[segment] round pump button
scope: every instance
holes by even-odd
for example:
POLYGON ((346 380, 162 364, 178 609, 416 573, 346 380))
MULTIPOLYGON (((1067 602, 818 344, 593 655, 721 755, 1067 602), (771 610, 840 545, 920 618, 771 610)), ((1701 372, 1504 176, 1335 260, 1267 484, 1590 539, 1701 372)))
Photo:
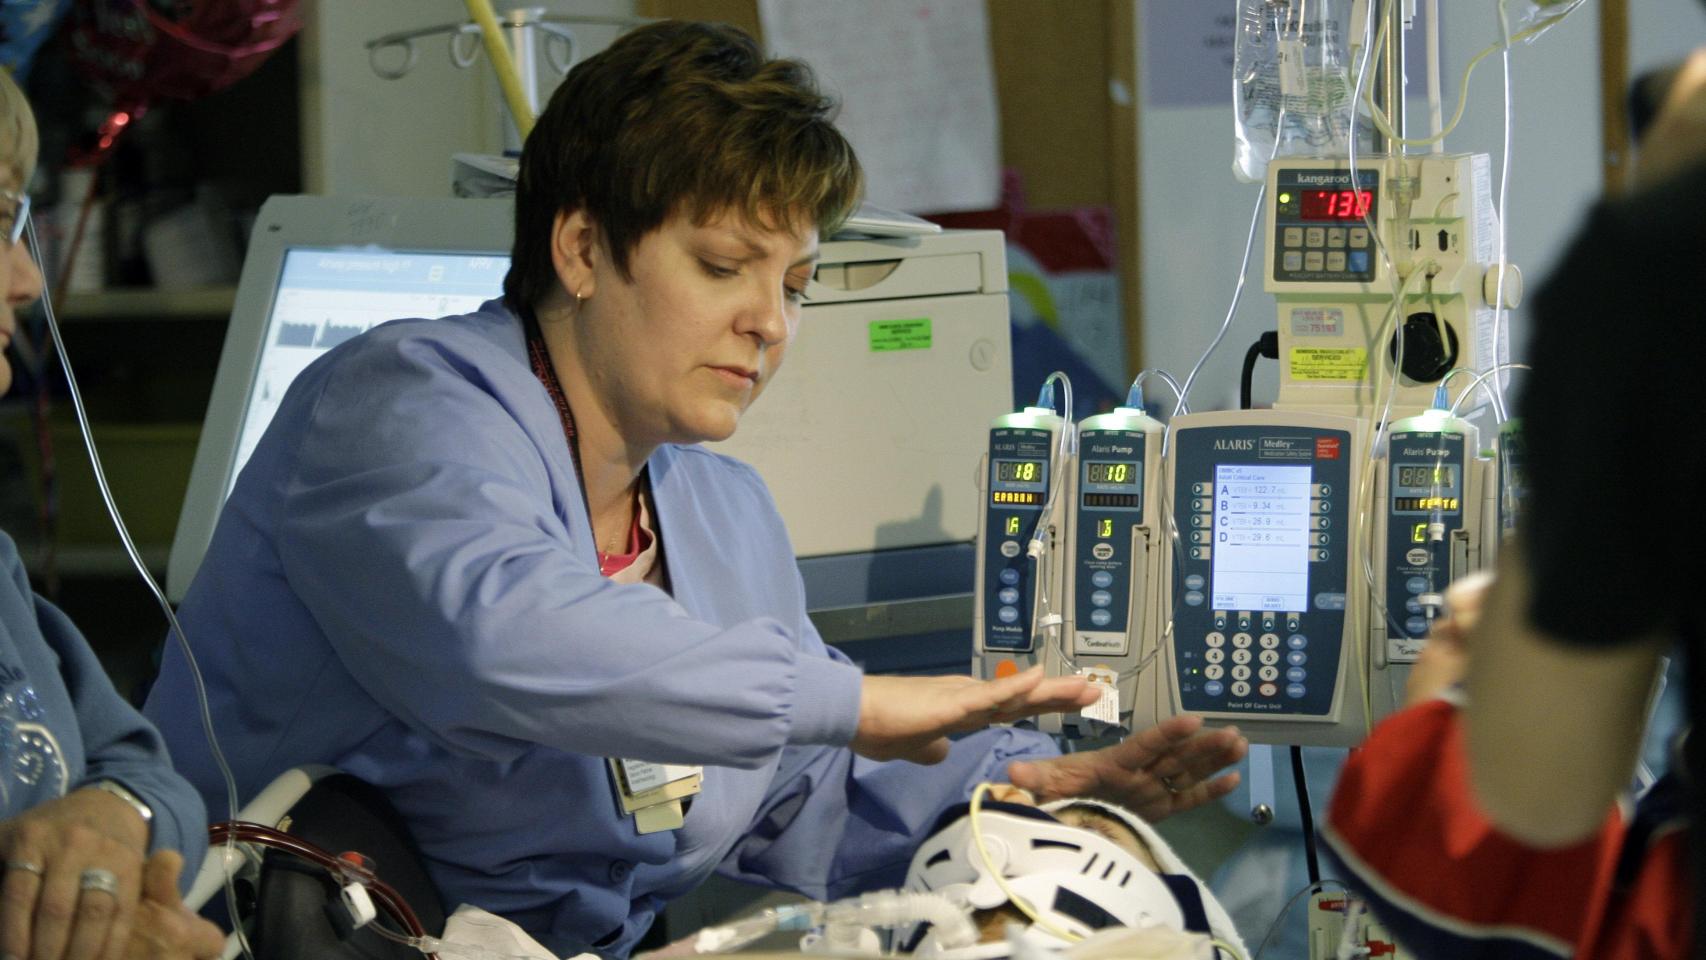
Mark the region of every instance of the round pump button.
POLYGON ((1010 586, 1015 586, 1020 582, 1021 576, 1020 572, 1016 569, 1009 567, 1001 570, 999 574, 999 579, 1002 584, 1010 586))
POLYGON ((1001 603, 1007 605, 1013 605, 1018 603, 1020 598, 1019 591, 1013 587, 1008 587, 1001 589, 998 593, 998 598, 1001 603))
POLYGON ((1015 623, 1019 617, 1019 612, 1017 608, 1013 606, 1001 606, 997 612, 997 617, 1002 623, 1009 624, 1015 623))
POLYGON ((1111 586, 1113 581, 1113 575, 1107 571, 1095 571, 1091 577, 1091 581, 1094 587, 1099 588, 1106 588, 1111 586))

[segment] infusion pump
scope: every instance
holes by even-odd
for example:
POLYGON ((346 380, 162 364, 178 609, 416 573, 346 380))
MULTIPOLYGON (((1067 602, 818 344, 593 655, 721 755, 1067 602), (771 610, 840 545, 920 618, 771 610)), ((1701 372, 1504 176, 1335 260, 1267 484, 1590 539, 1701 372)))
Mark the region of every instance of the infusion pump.
MULTIPOLYGON (((1508 358, 1508 341, 1495 335, 1493 303, 1498 291, 1497 217, 1492 202, 1490 163, 1486 155, 1435 155, 1358 157, 1354 172, 1345 158, 1288 158, 1269 164, 1264 282, 1277 303, 1280 371, 1276 409, 1311 410, 1365 418, 1379 416, 1396 377, 1391 415, 1401 416, 1425 410, 1435 385, 1454 367, 1480 372, 1508 358), (1403 339, 1401 368, 1397 366, 1399 332, 1403 339)), ((1520 274, 1506 268, 1503 295, 1511 307, 1520 297, 1520 274)))
POLYGON ((1165 468, 1176 535, 1171 549, 1163 551, 1162 609, 1171 613, 1171 630, 1156 635, 1156 659, 1139 677, 1138 713, 1146 724, 1182 713, 1200 714, 1212 724, 1236 724, 1252 742, 1346 747, 1362 741, 1369 727, 1368 591, 1360 574, 1366 530, 1360 525, 1357 499, 1366 463, 1367 421, 1325 414, 1239 411, 1184 415, 1174 419, 1171 458, 1165 468))
POLYGON ((1497 545, 1497 472, 1493 458, 1480 455, 1478 428, 1437 408, 1392 423, 1387 454, 1375 479, 1375 502, 1378 508, 1373 550, 1378 604, 1370 621, 1375 682, 1371 694, 1376 719, 1400 707, 1411 663, 1415 663, 1435 623, 1445 612, 1445 589, 1466 574, 1490 565, 1497 545))
MULTIPOLYGON (((1060 556, 1068 505, 1060 490, 1070 479, 1072 424, 1048 408, 1031 407, 995 418, 988 433, 988 449, 980 471, 981 497, 975 575, 973 673, 987 679, 1013 675, 1045 662, 1045 647, 1057 639, 1063 627, 1063 566, 1060 556)), ((1040 727, 1058 733, 1059 715, 1040 717, 1040 727)))
POLYGON ((1160 486, 1164 426, 1141 411, 1124 407, 1084 419, 1078 425, 1078 454, 1071 478, 1065 549, 1065 642, 1048 648, 1045 658, 1050 675, 1083 675, 1103 688, 1102 700, 1063 719, 1063 732, 1070 737, 1094 737, 1119 729, 1132 730, 1131 715, 1149 638, 1159 629, 1157 604, 1161 553, 1164 546, 1160 486))

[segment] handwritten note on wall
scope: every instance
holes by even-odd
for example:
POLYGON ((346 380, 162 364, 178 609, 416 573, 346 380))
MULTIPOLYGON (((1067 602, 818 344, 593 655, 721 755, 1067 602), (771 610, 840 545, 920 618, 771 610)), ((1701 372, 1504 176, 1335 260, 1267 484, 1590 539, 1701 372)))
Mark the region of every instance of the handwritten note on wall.
POLYGON ((982 0, 762 0, 759 9, 766 40, 773 55, 804 59, 814 68, 824 89, 843 102, 837 124, 856 149, 867 174, 869 199, 878 205, 914 212, 941 212, 995 207, 999 191, 999 131, 987 17, 982 0))

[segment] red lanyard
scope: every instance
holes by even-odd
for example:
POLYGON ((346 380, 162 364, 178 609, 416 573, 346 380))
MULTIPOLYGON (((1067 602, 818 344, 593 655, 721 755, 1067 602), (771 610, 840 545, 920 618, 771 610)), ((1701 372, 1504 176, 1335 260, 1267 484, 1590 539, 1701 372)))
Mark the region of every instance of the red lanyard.
MULTIPOLYGON (((530 365, 535 376, 544 387, 556 407, 572 457, 590 522, 590 506, 587 501, 585 476, 580 462, 575 421, 559 379, 552 365, 536 320, 529 316, 524 321, 530 365)), ((638 517, 636 513, 627 542, 630 551, 626 554, 607 554, 594 547, 600 562, 601 572, 608 576, 630 564, 639 551, 636 547, 636 539, 645 539, 638 536, 638 517)))
POLYGON ((574 418, 559 380, 552 365, 537 323, 533 318, 528 317, 525 322, 528 352, 533 373, 544 387, 556 407, 575 466, 578 478, 582 481, 584 496, 584 478, 581 474, 578 450, 577 433, 574 418))

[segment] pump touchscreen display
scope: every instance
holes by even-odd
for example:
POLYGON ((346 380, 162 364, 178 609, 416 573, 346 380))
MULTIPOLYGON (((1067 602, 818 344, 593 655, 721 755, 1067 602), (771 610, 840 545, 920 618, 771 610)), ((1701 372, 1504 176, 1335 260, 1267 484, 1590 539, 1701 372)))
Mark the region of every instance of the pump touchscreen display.
POLYGON ((1212 602, 1214 609, 1230 611, 1307 611, 1311 492, 1312 472, 1310 466, 1216 465, 1212 561, 1212 602))

